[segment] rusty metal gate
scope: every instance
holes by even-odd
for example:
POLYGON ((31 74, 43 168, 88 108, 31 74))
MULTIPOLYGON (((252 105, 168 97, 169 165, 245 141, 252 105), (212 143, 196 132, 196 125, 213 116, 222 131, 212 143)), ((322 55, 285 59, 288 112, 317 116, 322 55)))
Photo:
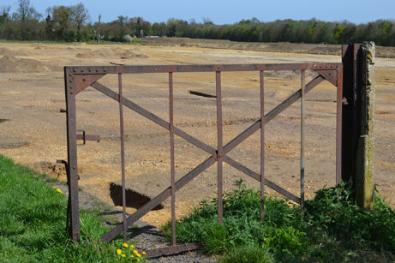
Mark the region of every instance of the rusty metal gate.
POLYGON ((222 184, 223 162, 260 182, 261 200, 261 217, 264 218, 264 186, 271 188, 285 197, 303 206, 304 202, 304 96, 320 83, 326 80, 333 84, 337 89, 336 146, 336 182, 341 181, 342 113, 343 75, 343 65, 339 63, 299 63, 297 64, 254 64, 210 65, 166 65, 132 66, 121 65, 105 66, 87 66, 65 67, 65 90, 67 109, 67 134, 68 160, 66 164, 69 188, 68 229, 71 238, 76 241, 80 238, 78 183, 77 140, 98 140, 96 136, 88 135, 84 132, 77 134, 76 113, 76 96, 85 89, 90 86, 117 102, 119 106, 120 130, 123 219, 123 223, 116 226, 102 237, 102 241, 110 241, 123 233, 125 240, 128 226, 135 222, 167 198, 171 197, 172 246, 159 250, 148 252, 149 256, 177 252, 194 248, 194 245, 176 245, 176 234, 175 193, 189 182, 211 166, 217 163, 217 198, 218 220, 222 224, 223 214, 222 198, 223 194, 222 184), (170 161, 169 181, 171 185, 131 215, 126 216, 124 133, 123 108, 125 107, 137 113, 169 131, 170 161), (173 111, 173 75, 186 72, 211 72, 215 74, 216 84, 217 148, 210 146, 174 125, 173 111), (301 127, 300 176, 300 195, 296 196, 277 184, 265 178, 264 169, 265 162, 264 155, 264 145, 265 125, 301 98, 301 127), (221 86, 221 72, 240 72, 242 71, 256 72, 259 76, 260 102, 260 118, 242 132, 227 143, 223 141, 221 86), (131 100, 123 96, 123 87, 122 78, 123 74, 138 74, 141 73, 168 73, 168 101, 169 119, 165 120, 138 105, 131 100), (300 89, 279 104, 266 114, 264 114, 264 90, 265 86, 264 73, 270 71, 296 71, 301 73, 300 89), (178 136, 209 154, 208 158, 178 180, 175 180, 174 136, 178 136), (260 134, 260 171, 256 172, 239 162, 226 155, 258 130, 260 134), (100 78, 108 74, 114 74, 118 76, 118 94, 99 82, 100 78), (306 83, 305 78, 306 69, 316 72, 317 76, 306 83))

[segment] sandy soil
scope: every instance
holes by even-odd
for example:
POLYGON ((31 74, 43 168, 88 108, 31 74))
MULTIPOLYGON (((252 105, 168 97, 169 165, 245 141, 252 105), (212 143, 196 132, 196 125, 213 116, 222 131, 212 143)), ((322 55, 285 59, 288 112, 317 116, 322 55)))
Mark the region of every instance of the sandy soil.
MULTIPOLYGON (((143 64, 256 63, 315 62, 339 62, 340 57, 332 55, 268 52, 196 47, 104 45, 82 45, 0 43, 0 153, 8 156, 21 163, 64 180, 64 170, 55 164, 57 159, 66 159, 65 114, 59 111, 65 107, 63 73, 61 68, 65 65, 106 65, 110 63, 143 64)), ((78 95, 78 129, 83 129, 92 134, 100 134, 103 140, 99 143, 91 142, 78 148, 79 160, 80 185, 83 190, 110 204, 109 183, 120 181, 119 130, 118 104, 90 88, 78 95)), ((169 185, 169 139, 168 132, 136 114, 126 109, 126 138, 127 181, 128 187, 151 197, 157 194, 169 185)), ((306 142, 306 185, 307 197, 311 198, 317 189, 335 184, 335 131, 336 89, 328 83, 323 83, 307 95, 306 142)), ((395 206, 395 132, 395 59, 378 57, 376 74, 377 86, 375 182, 382 195, 395 206)), ((215 94, 215 78, 213 74, 200 73, 196 74, 175 74, 175 125, 211 145, 216 146, 215 99, 199 97, 189 94, 189 89, 211 94, 215 94)), ((299 192, 299 103, 296 103, 268 125, 266 139, 267 177, 296 194, 299 192)), ((259 85, 257 73, 223 73, 224 142, 230 140, 257 119, 259 115, 259 85)), ((125 96, 163 118, 167 120, 167 74, 143 74, 124 76, 125 96)), ((216 182, 214 166, 177 193, 177 212, 179 216, 185 214, 202 199, 215 196, 216 182)), ((280 74, 266 73, 266 112, 270 110, 299 87, 299 75, 292 72, 280 74)), ((209 156, 177 137, 176 142, 176 170, 179 178, 209 156)), ((255 134, 229 154, 233 157, 259 172, 259 135, 255 134)), ((258 184, 225 164, 225 190, 232 189, 234 181, 241 177, 251 186, 258 187, 258 184)), ((151 212, 142 219, 157 226, 169 219, 169 202, 164 202, 164 209, 151 212)), ((116 76, 106 76, 101 82, 116 90, 116 76)))

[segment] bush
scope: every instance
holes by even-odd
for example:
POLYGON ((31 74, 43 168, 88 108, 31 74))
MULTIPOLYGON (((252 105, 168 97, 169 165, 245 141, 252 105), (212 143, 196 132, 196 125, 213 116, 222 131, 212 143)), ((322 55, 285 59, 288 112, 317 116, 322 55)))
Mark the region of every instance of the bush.
MULTIPOLYGON (((244 184, 239 182, 236 190, 225 194, 224 199, 224 214, 223 225, 217 224, 216 200, 205 201, 189 215, 178 221, 177 228, 177 236, 180 242, 196 242, 201 243, 209 254, 224 254, 223 262, 269 262, 269 258, 279 262, 353 262, 357 261, 363 262, 385 256, 391 258, 395 252, 395 213, 380 197, 376 196, 374 209, 367 211, 360 210, 355 204, 351 190, 344 185, 318 191, 314 200, 307 201, 304 210, 297 206, 292 205, 281 199, 267 197, 265 201, 265 217, 264 222, 260 222, 259 209, 260 196, 258 191, 246 188, 244 184)), ((170 224, 166 224, 163 228, 167 237, 170 238, 170 224)))
POLYGON ((230 253, 219 260, 220 263, 272 263, 275 261, 274 260, 270 254, 262 248, 258 246, 248 246, 244 247, 241 247, 232 251, 230 253))
POLYGON ((377 194, 374 201, 374 209, 365 211, 360 209, 355 203, 351 191, 344 184, 338 187, 326 189, 317 192, 315 199, 306 203, 310 223, 314 229, 320 229, 325 231, 330 235, 340 241, 344 241, 342 245, 350 249, 372 249, 379 250, 384 249, 395 253, 395 213, 377 194))

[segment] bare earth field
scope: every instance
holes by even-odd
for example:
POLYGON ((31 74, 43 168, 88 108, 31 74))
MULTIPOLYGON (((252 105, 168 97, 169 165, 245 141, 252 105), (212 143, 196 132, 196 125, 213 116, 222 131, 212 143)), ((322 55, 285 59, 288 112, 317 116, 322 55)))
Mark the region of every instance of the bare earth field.
MULTIPOLYGON (((278 52, 273 44, 273 51, 268 48, 264 51, 214 48, 168 45, 115 45, 0 43, 0 153, 8 156, 21 163, 65 181, 64 169, 55 163, 57 159, 66 159, 66 135, 65 114, 59 110, 65 108, 64 93, 63 65, 106 65, 110 63, 141 64, 274 63, 307 62, 340 62, 339 55, 310 54, 293 51, 290 44, 287 52, 278 52)), ((78 148, 80 185, 83 190, 110 204, 109 184, 120 182, 120 156, 118 104, 90 87, 78 96, 77 102, 78 112, 77 126, 91 134, 99 134, 102 138, 101 143, 91 142, 78 148)), ((126 134, 127 187, 150 196, 155 196, 169 185, 169 137, 168 132, 125 108, 126 134)), ((314 89, 306 98, 306 185, 307 197, 311 198, 317 189, 335 184, 335 136, 336 88, 325 82, 314 89)), ((379 57, 376 61, 377 102, 375 131, 376 141, 375 182, 382 195, 395 207, 395 58, 379 57)), ((267 125, 266 132, 266 173, 268 178, 296 194, 299 194, 299 146, 300 130, 299 103, 295 104, 267 125)), ((215 99, 190 95, 189 90, 215 94, 215 75, 203 73, 195 74, 178 73, 174 75, 175 101, 175 125, 215 147, 216 143, 216 128, 215 99)), ((223 73, 224 138, 225 144, 259 117, 259 73, 223 73)), ((163 118, 168 119, 167 74, 124 75, 125 94, 128 98, 163 118)), ((216 196, 216 170, 214 166, 177 193, 177 216, 185 214, 202 199, 216 196)), ((299 74, 292 72, 278 74, 266 73, 265 106, 267 112, 299 88, 299 74)), ((207 158, 207 154, 176 137, 176 173, 179 178, 207 158)), ((257 133, 230 153, 232 157, 259 172, 259 134, 257 133)), ((231 189, 236 179, 242 178, 251 186, 259 187, 257 183, 224 164, 225 190, 231 189)), ((142 219, 157 226, 169 219, 169 202, 164 202, 164 209, 151 212, 142 219)), ((106 76, 101 82, 116 90, 116 76, 106 76)), ((307 81, 315 74, 309 72, 307 81)), ((268 189, 269 194, 276 194, 268 189)))

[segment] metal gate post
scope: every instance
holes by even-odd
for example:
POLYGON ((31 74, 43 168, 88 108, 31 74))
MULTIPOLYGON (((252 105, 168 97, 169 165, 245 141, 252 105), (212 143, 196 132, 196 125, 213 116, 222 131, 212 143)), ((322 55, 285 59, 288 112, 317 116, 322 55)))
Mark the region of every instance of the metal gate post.
POLYGON ((342 92, 344 100, 342 104, 342 125, 341 154, 341 178, 343 181, 352 185, 354 180, 353 175, 355 172, 355 153, 358 139, 356 135, 358 131, 357 127, 357 62, 358 52, 360 48, 360 44, 352 44, 343 46, 342 47, 343 79, 342 84, 343 89, 342 92))
POLYGON ((121 172, 122 194, 122 213, 123 235, 123 240, 127 242, 127 236, 128 226, 126 222, 126 189, 125 185, 126 181, 125 158, 125 147, 124 124, 123 101, 123 93, 122 70, 122 66, 119 66, 118 81, 119 106, 119 113, 120 135, 120 145, 121 167, 121 172))
POLYGON ((305 194, 304 183, 305 185, 305 105, 304 107, 305 99, 305 70, 302 70, 301 73, 301 99, 300 97, 301 102, 300 107, 301 105, 300 111, 301 109, 301 117, 300 130, 301 128, 300 137, 300 204, 302 208, 304 208, 305 194))
POLYGON ((175 175, 175 147, 174 124, 174 100, 173 77, 173 73, 169 71, 169 122, 170 144, 170 167, 171 199, 171 214, 172 236, 172 245, 175 246, 177 242, 176 239, 176 198, 175 175))
POLYGON ((261 121, 260 134, 260 218, 263 223, 265 212, 265 196, 264 192, 265 176, 265 128, 264 120, 265 116, 264 103, 264 72, 262 69, 259 74, 260 82, 260 117, 261 121))
POLYGON ((342 180, 342 176, 343 170, 342 172, 344 162, 343 161, 342 148, 343 150, 343 107, 344 109, 343 102, 343 70, 341 65, 337 70, 337 101, 336 124, 336 182, 337 186, 342 180))
POLYGON ((80 241, 80 227, 79 214, 78 181, 77 156, 76 112, 76 104, 75 97, 77 93, 76 91, 77 87, 70 69, 64 68, 66 106, 67 122, 67 134, 68 156, 68 180, 69 190, 70 208, 68 217, 70 221, 66 223, 69 225, 69 234, 70 238, 74 241, 80 241))
POLYGON ((223 223, 223 199, 222 201, 223 195, 223 135, 222 112, 222 106, 221 83, 221 71, 216 71, 216 100, 217 122, 217 201, 218 219, 218 223, 221 224, 223 223))

